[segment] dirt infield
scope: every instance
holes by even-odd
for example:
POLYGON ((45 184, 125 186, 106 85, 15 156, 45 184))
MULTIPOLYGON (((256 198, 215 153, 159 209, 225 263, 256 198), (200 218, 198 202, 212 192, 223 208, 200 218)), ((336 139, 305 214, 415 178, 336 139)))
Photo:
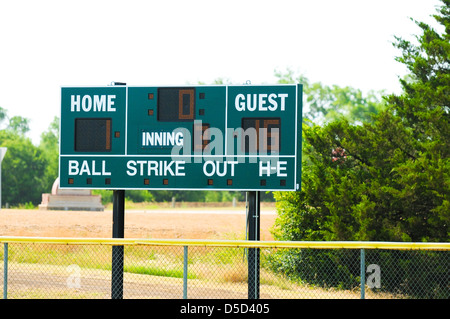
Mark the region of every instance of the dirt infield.
MULTIPOLYGON (((158 208, 146 210, 125 210, 125 238, 168 238, 191 239, 243 239, 245 235, 245 226, 246 221, 245 208, 231 208, 194 207, 190 208, 158 208)), ((66 237, 101 238, 110 238, 112 234, 112 210, 101 212, 79 211, 51 211, 35 210, 1 209, 0 214, 0 236, 66 237)), ((261 240, 273 240, 270 230, 275 220, 276 216, 274 207, 261 208, 261 240)))

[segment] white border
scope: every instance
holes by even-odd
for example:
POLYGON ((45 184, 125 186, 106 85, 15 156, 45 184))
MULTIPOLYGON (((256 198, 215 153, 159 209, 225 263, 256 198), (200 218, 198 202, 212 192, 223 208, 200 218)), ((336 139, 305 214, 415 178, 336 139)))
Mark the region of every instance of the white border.
POLYGON ((298 146, 297 142, 298 134, 298 126, 297 128, 298 122, 298 114, 297 114, 299 106, 298 101, 298 85, 296 85, 295 93, 296 91, 295 98, 295 144, 295 152, 294 150, 295 156, 295 161, 294 168, 295 166, 294 173, 295 173, 294 180, 294 188, 297 189, 297 174, 298 176, 297 169, 298 169, 297 164, 298 146))
POLYGON ((126 87, 125 100, 125 127, 124 140, 125 146, 124 144, 125 150, 125 155, 123 156, 127 156, 127 143, 128 137, 127 139, 128 133, 127 135, 128 131, 128 86, 126 87))
MULTIPOLYGON (((228 191, 297 191, 297 163, 299 150, 298 149, 298 110, 299 106, 298 95, 299 84, 268 84, 242 85, 236 84, 226 85, 222 84, 214 85, 190 85, 182 84, 180 85, 124 85, 120 87, 125 89, 125 112, 124 155, 118 154, 111 155, 105 154, 69 154, 61 155, 61 131, 62 111, 60 106, 60 112, 59 125, 60 129, 59 136, 59 158, 58 179, 61 175, 61 158, 66 157, 94 157, 109 158, 113 157, 128 158, 138 157, 155 158, 167 157, 174 158, 223 158, 225 161, 227 157, 240 158, 294 158, 295 175, 293 188, 259 188, 253 189, 231 188, 216 188, 212 187, 196 188, 155 188, 121 187, 117 188, 113 187, 89 187, 89 189, 129 190, 190 190, 194 191, 201 190, 228 191), (129 155, 127 150, 128 128, 128 88, 139 88, 152 87, 156 88, 163 87, 200 87, 198 86, 213 87, 225 87, 225 128, 227 128, 228 122, 228 87, 269 87, 280 86, 290 87, 295 86, 295 140, 294 155, 227 155, 227 135, 225 133, 224 154, 220 155, 182 155, 160 154, 138 154, 129 155)), ((83 85, 81 86, 60 86, 60 104, 62 101, 62 88, 104 88, 119 87, 110 85, 83 85)), ((73 189, 88 189, 87 187, 62 187, 60 188, 73 189)))

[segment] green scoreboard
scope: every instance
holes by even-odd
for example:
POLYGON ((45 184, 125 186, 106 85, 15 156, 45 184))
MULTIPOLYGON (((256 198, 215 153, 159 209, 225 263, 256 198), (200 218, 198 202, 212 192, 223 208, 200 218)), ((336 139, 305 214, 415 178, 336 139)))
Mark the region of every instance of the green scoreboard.
POLYGON ((301 180, 301 155, 302 85, 247 85, 138 87, 128 86, 81 87, 62 87, 61 92, 60 143, 59 173, 61 188, 115 189, 223 190, 299 190, 301 180))

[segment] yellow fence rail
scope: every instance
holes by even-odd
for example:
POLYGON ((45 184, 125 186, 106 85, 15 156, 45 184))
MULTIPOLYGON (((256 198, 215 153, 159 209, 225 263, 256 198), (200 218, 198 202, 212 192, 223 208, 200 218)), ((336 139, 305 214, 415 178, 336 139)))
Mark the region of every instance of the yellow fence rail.
POLYGON ((239 240, 215 240, 193 239, 165 239, 119 238, 63 238, 41 237, 12 237, 0 236, 0 243, 30 243, 84 245, 124 245, 183 246, 199 246, 222 247, 247 248, 295 248, 304 249, 308 248, 313 249, 382 249, 405 250, 450 250, 450 243, 424 242, 387 242, 365 241, 261 241, 239 240))

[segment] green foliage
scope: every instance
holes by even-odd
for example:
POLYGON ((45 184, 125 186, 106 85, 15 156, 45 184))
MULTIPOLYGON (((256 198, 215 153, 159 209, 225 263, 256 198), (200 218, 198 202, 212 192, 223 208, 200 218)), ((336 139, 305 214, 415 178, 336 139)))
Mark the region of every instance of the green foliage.
POLYGON ((44 190, 45 182, 44 176, 48 162, 41 150, 32 144, 30 139, 16 132, 9 130, 0 131, 0 146, 9 148, 2 162, 2 203, 8 203, 11 205, 16 205, 30 202, 36 205, 41 202, 41 195, 44 190))
MULTIPOLYGON (((131 265, 124 265, 124 272, 131 273, 147 275, 166 277, 179 278, 183 278, 184 274, 183 269, 168 269, 150 265, 151 266, 131 265)), ((187 274, 187 279, 195 279, 197 278, 192 272, 187 274)))
POLYGON ((307 283, 314 286, 328 288, 333 287, 341 289, 353 289, 359 286, 360 282, 359 274, 360 266, 358 262, 359 258, 359 250, 343 250, 327 249, 323 250, 309 249, 288 249, 290 250, 278 251, 268 257, 268 265, 274 272, 283 273, 292 280, 307 283))
POLYGON ((304 159, 302 170, 302 191, 297 193, 276 193, 279 216, 274 232, 277 238, 285 240, 374 240, 401 241, 447 241, 449 234, 450 172, 449 152, 450 138, 449 126, 450 96, 450 46, 448 42, 450 30, 448 0, 436 20, 445 24, 447 34, 441 35, 422 23, 418 23, 424 34, 418 38, 421 44, 418 48, 408 41, 397 39, 396 46, 402 49, 403 56, 397 59, 406 64, 411 71, 410 82, 402 80, 404 91, 400 96, 391 95, 386 98, 388 102, 387 109, 373 115, 371 121, 356 125, 353 121, 343 118, 329 122, 321 127, 303 125, 304 159))
POLYGON ((43 178, 43 182, 44 192, 50 192, 52 186, 54 182, 58 176, 59 150, 59 118, 55 116, 53 120, 50 124, 48 130, 42 133, 39 148, 48 162, 43 178))
POLYGON ((302 75, 298 75, 290 68, 285 71, 276 70, 275 75, 278 79, 278 84, 299 83, 303 84, 303 90, 305 97, 306 106, 304 112, 304 118, 317 124, 330 122, 334 120, 345 119, 353 123, 369 122, 372 121, 372 116, 380 112, 386 108, 385 104, 381 98, 382 92, 378 92, 370 91, 365 97, 361 90, 350 87, 341 87, 336 85, 330 86, 325 85, 320 82, 310 83, 306 76, 302 75))
POLYGON ((7 113, 6 109, 5 109, 1 107, 0 108, 0 125, 7 117, 7 113))
POLYGON ((382 286, 380 290, 418 298, 429 299, 448 299, 450 296, 450 287, 444 283, 448 280, 448 251, 398 251, 366 250, 366 260, 372 262, 376 261, 376 264, 382 265, 382 286))
POLYGON ((19 204, 17 207, 17 208, 22 209, 35 209, 36 207, 32 202, 28 202, 24 204, 19 204))
POLYGON ((178 202, 217 202, 232 201, 234 195, 240 201, 243 197, 240 192, 224 191, 180 191, 159 190, 157 191, 151 191, 155 202, 171 202, 173 197, 178 202))
MULTIPOLYGON (((300 192, 276 192, 278 217, 272 232, 277 240, 317 240, 426 241, 447 242, 450 234, 450 147, 450 0, 444 0, 439 15, 434 16, 444 27, 445 32, 441 35, 424 23, 416 22, 424 33, 417 37, 419 46, 397 37, 394 45, 402 51, 402 56, 396 59, 408 67, 410 74, 401 81, 404 93, 385 97, 387 105, 371 113, 369 103, 359 103, 357 99, 341 99, 339 88, 326 89, 319 85, 313 87, 307 83, 306 88, 317 92, 307 99, 312 111, 327 117, 331 109, 339 109, 326 101, 352 102, 349 114, 354 114, 352 109, 364 104, 367 112, 374 114, 369 119, 345 117, 329 121, 323 126, 303 124, 303 139, 302 188, 300 192), (315 103, 316 93, 319 98, 325 97, 325 102, 315 103)), ((311 257, 305 252, 291 253, 275 257, 274 266, 287 274, 315 284, 338 285, 332 277, 322 278, 307 278, 301 267, 319 267, 323 260, 339 257, 334 253, 322 253, 311 257)), ((386 287, 392 291, 402 290, 408 294, 413 290, 407 288, 412 270, 410 257, 399 256, 395 264, 397 268, 382 272, 385 280, 389 271, 402 281, 401 287, 386 287)), ((443 261, 433 255, 430 260, 430 265, 418 272, 435 278, 447 276, 438 264, 443 261)), ((347 262, 340 271, 348 272, 347 281, 351 282, 357 274, 347 262)), ((421 282, 413 283, 425 292, 431 279, 426 275, 421 282)), ((347 90, 350 96, 356 96, 353 90, 347 90)), ((381 256, 386 260, 392 257, 381 256)))
MULTIPOLYGON (((448 273, 448 251, 416 251, 386 250, 366 250, 365 257, 366 265, 371 264, 381 265, 382 271, 381 287, 371 289, 375 292, 387 292, 413 298, 438 299, 447 299, 450 295, 450 289, 445 284, 448 273)), ((360 251, 356 249, 352 250, 344 249, 290 249, 288 250, 280 250, 268 256, 266 265, 275 272, 284 274, 291 280, 319 287, 345 289, 351 290, 360 287, 360 251)))
POLYGON ((125 192, 126 200, 129 200, 133 202, 150 202, 154 201, 154 197, 152 193, 146 190, 133 190, 125 192))
MULTIPOLYGON (((242 192, 222 191, 172 191, 160 190, 156 191, 142 190, 126 190, 125 195, 126 201, 130 201, 135 203, 148 202, 171 202, 173 197, 178 202, 232 202, 234 196, 239 201, 245 200, 245 196, 242 192)), ((93 194, 101 195, 103 205, 110 203, 112 203, 113 197, 113 190, 105 190, 97 189, 93 190, 93 194)), ((266 200, 270 200, 270 196, 266 196, 266 200)))
POLYGON ((10 118, 9 117, 7 113, 7 110, 1 107, 0 108, 0 125, 1 123, 2 125, 5 120, 9 123, 7 123, 5 128, 8 130, 20 135, 22 135, 26 134, 29 130, 29 120, 26 118, 19 116, 14 116, 10 118))
POLYGON ((14 132, 15 133, 22 135, 26 134, 30 129, 29 128, 29 120, 20 116, 15 116, 11 118, 10 117, 9 122, 8 129, 14 132))

